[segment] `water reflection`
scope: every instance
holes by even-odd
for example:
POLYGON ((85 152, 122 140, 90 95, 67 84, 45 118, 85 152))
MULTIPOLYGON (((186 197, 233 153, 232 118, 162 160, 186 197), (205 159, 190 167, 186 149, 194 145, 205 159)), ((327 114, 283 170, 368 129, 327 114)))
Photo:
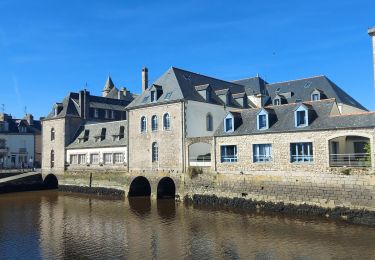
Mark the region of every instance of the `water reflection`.
POLYGON ((148 198, 134 198, 114 201, 92 196, 66 194, 53 191, 45 191, 0 195, 0 245, 1 259, 28 258, 62 259, 101 258, 152 259, 326 259, 336 258, 371 259, 375 253, 373 245, 375 238, 375 228, 357 226, 323 220, 302 219, 279 216, 248 214, 239 211, 233 212, 207 208, 199 209, 178 204, 171 200, 152 201, 148 198))

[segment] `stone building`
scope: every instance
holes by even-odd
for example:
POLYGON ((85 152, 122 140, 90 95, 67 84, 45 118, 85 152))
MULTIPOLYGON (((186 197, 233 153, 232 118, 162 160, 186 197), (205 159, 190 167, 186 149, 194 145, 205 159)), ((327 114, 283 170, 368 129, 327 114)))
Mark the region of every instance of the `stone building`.
POLYGON ((13 168, 30 167, 34 166, 39 167, 41 162, 41 122, 38 120, 34 120, 32 114, 26 114, 23 119, 15 119, 10 115, 4 113, 0 113, 0 169, 5 168, 13 168))
POLYGON ((123 109, 135 98, 132 94, 124 88, 119 89, 115 87, 109 76, 102 91, 102 96, 97 96, 91 95, 89 91, 83 90, 78 93, 70 93, 60 102, 54 104, 51 112, 42 122, 43 137, 42 140, 43 145, 42 156, 42 169, 43 173, 63 173, 68 163, 66 155, 66 147, 73 142, 76 138, 80 138, 81 131, 85 131, 91 128, 90 124, 97 122, 109 122, 122 120, 126 120, 126 113, 123 109))

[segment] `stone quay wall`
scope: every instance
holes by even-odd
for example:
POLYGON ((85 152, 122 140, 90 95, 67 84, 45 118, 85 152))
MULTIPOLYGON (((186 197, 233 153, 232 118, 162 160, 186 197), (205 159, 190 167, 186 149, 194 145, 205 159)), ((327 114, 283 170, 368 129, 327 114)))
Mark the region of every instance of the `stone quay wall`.
POLYGON ((99 187, 123 190, 126 196, 132 182, 137 176, 144 176, 150 182, 152 198, 156 198, 158 182, 165 177, 173 178, 176 188, 176 195, 180 198, 198 195, 213 195, 226 198, 240 198, 277 203, 282 202, 288 204, 299 205, 304 204, 326 208, 345 207, 352 209, 364 209, 375 211, 375 175, 348 175, 328 173, 310 173, 294 171, 280 172, 265 171, 243 174, 203 173, 193 176, 188 174, 160 172, 117 172, 87 171, 85 172, 66 172, 62 175, 57 175, 60 185, 64 185, 86 187, 90 187, 90 172, 92 172, 91 187, 99 187))

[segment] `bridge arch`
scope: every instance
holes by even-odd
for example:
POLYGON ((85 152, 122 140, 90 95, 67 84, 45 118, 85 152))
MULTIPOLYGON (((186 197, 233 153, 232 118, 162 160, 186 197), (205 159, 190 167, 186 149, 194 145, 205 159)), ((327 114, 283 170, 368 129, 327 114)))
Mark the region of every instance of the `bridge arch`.
POLYGON ((175 198, 176 191, 176 187, 174 182, 172 178, 168 177, 163 177, 159 182, 157 188, 157 199, 175 198))
POLYGON ((148 179, 143 176, 139 176, 135 178, 134 178, 130 185, 130 186, 128 194, 129 197, 143 197, 150 196, 151 194, 151 188, 150 183, 148 180, 148 179))
POLYGON ((49 189, 57 189, 58 187, 58 181, 57 177, 53 174, 51 173, 49 174, 44 178, 43 183, 44 188, 49 189))

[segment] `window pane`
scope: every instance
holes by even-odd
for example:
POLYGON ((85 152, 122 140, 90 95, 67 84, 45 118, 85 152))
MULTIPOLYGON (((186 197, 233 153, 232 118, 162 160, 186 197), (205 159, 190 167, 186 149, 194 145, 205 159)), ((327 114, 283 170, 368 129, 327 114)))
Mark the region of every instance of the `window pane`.
POLYGON ((233 145, 230 145, 226 146, 221 146, 221 162, 237 162, 237 146, 233 145))
POLYGON ((255 144, 257 145, 253 145, 253 162, 265 162, 272 161, 272 145, 270 144, 255 144))
POLYGON ((313 146, 311 142, 307 142, 303 143, 294 143, 290 144, 290 150, 291 158, 291 162, 312 162, 313 160, 313 146))

